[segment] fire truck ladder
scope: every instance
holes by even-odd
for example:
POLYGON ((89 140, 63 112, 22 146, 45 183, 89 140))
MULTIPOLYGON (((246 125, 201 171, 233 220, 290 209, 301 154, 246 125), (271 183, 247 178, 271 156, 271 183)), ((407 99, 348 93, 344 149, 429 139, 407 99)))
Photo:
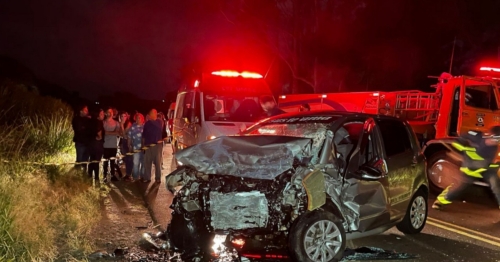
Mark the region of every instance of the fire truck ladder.
POLYGON ((429 122, 433 122, 437 121, 440 100, 438 94, 434 93, 427 93, 419 91, 408 91, 406 92, 399 92, 396 96, 396 102, 395 113, 400 115, 400 117, 409 120, 416 120, 429 122))

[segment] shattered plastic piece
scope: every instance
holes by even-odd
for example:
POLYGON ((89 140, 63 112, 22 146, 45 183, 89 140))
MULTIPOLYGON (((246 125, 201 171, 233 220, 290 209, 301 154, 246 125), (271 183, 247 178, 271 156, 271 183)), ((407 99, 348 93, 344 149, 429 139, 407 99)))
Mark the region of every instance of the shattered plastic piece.
POLYGON ((103 250, 98 250, 100 251, 97 251, 93 253, 88 256, 89 259, 97 259, 104 258, 109 256, 109 253, 107 251, 103 250))
POLYGON ((418 258, 420 256, 406 253, 400 253, 393 251, 385 250, 380 248, 374 247, 360 247, 355 249, 346 249, 342 261, 363 260, 392 260, 413 259, 418 258))
POLYGON ((167 240, 167 237, 165 233, 161 231, 160 231, 156 233, 155 237, 162 240, 167 240))
POLYGON ((160 249, 160 247, 154 240, 152 236, 148 233, 143 233, 142 238, 145 242, 149 244, 156 249, 160 249))
POLYGON ((118 257, 119 256, 123 256, 128 252, 127 249, 128 248, 118 248, 114 250, 113 254, 118 257))

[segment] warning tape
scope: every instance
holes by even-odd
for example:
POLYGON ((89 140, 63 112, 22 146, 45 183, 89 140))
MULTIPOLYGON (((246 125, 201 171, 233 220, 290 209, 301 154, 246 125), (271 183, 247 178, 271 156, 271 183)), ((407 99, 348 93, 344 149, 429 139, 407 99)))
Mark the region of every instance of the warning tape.
POLYGON ((168 140, 170 138, 164 138, 166 139, 159 140, 156 144, 152 144, 145 146, 140 149, 136 150, 134 150, 123 155, 120 155, 116 157, 111 157, 107 159, 102 158, 101 160, 88 161, 80 162, 74 162, 56 163, 50 162, 28 161, 16 161, 6 160, 0 159, 0 162, 7 163, 20 163, 28 165, 54 166, 71 165, 82 165, 94 163, 98 163, 116 160, 122 159, 122 158, 136 154, 153 147, 159 144, 162 144, 163 142, 168 140))

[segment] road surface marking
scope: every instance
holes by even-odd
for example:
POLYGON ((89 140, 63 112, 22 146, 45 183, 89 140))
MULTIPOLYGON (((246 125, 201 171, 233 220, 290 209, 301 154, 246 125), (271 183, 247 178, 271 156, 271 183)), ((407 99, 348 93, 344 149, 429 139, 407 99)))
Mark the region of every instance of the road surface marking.
POLYGON ((443 225, 453 227, 457 229, 471 233, 476 235, 485 237, 495 241, 500 242, 500 238, 480 232, 470 229, 463 227, 447 222, 429 217, 427 219, 435 223, 439 223, 443 225))
POLYGON ((449 231, 474 239, 490 244, 497 247, 500 247, 500 243, 478 236, 467 233, 463 231, 442 225, 431 221, 427 221, 427 224, 449 231))

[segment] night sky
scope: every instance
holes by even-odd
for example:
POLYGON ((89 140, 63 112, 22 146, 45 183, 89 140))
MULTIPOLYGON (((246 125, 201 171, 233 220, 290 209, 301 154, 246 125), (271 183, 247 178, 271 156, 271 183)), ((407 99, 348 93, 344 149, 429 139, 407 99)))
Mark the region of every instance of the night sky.
MULTIPOLYGON (((15 59, 29 68, 40 78, 79 92, 83 96, 94 98, 99 94, 120 91, 131 92, 148 99, 163 98, 166 92, 177 89, 180 82, 180 69, 198 59, 222 52, 226 48, 244 43, 256 53, 269 54, 270 50, 257 50, 261 43, 253 45, 216 3, 226 1, 180 0, 61 0, 5 0, 0 2, 0 54, 15 59)), ((453 40, 457 36, 456 59, 453 70, 454 74, 470 73, 480 61, 497 59, 497 51, 500 43, 499 28, 500 1, 482 0, 478 1, 452 0, 431 1, 389 0, 351 0, 356 6, 337 13, 339 23, 320 33, 314 39, 321 45, 315 45, 319 51, 324 49, 325 67, 357 68, 351 61, 358 60, 368 65, 366 57, 370 57, 371 64, 380 65, 380 70, 399 77, 393 84, 405 89, 413 89, 422 84, 427 75, 437 75, 448 70, 453 40), (341 53, 345 50, 351 57, 341 57, 330 54, 341 53)), ((376 81, 383 83, 385 76, 381 73, 376 81)), ((353 86, 362 84, 357 80, 353 80, 353 86)))
POLYGON ((191 59, 182 56, 187 49, 199 50, 199 44, 214 38, 222 31, 224 24, 214 16, 214 12, 206 13, 196 9, 195 0, 179 1, 155 0, 142 1, 76 0, 56 0, 44 1, 14 0, 16 1, 0 1, 0 54, 9 56, 16 59, 34 71, 37 76, 58 84, 69 89, 79 91, 83 95, 96 94, 104 90, 111 92, 119 90, 135 93, 145 98, 163 98, 166 91, 177 88, 178 80, 178 70, 184 59, 191 59), (204 19, 203 24, 194 21, 204 19), (206 30, 209 28, 221 28, 218 30, 206 30))

